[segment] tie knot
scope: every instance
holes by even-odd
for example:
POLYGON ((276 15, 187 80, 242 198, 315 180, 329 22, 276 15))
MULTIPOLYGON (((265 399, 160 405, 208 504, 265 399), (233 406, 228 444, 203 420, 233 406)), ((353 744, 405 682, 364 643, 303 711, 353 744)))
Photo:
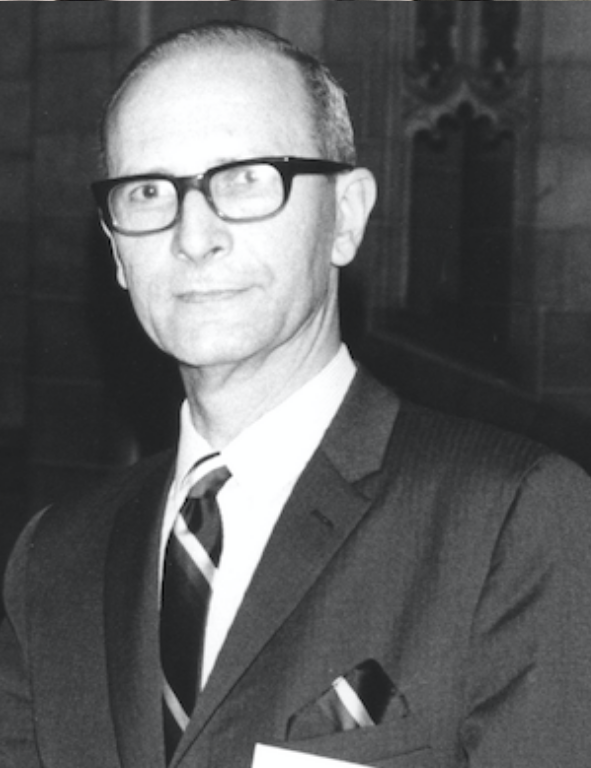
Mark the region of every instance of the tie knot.
POLYGON ((186 497, 188 499, 199 499, 209 497, 215 497, 230 477, 231 474, 223 462, 222 458, 219 453, 214 453, 205 456, 198 460, 193 466, 187 475, 186 481, 190 487, 186 497))
POLYGON ((195 479, 191 488, 188 494, 188 498, 193 499, 199 499, 215 497, 230 477, 231 475, 227 467, 222 465, 214 468, 208 468, 205 474, 201 474, 195 479))

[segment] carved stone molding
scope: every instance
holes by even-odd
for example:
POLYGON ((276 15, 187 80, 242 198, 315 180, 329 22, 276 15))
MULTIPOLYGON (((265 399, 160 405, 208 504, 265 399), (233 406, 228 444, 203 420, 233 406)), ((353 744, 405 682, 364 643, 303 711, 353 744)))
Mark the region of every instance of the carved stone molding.
POLYGON ((515 128, 527 115, 528 70, 523 64, 524 37, 521 33, 522 7, 520 3, 441 3, 429 2, 417 5, 413 32, 409 41, 403 68, 403 118, 405 133, 411 135, 422 129, 435 129, 442 115, 455 113, 461 104, 470 104, 476 115, 485 115, 501 127, 515 128))

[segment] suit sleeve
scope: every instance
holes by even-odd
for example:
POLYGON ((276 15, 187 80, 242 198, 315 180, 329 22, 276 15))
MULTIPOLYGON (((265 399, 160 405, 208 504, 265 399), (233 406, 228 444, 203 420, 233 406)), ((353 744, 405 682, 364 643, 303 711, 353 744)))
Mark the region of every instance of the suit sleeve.
POLYGON ((494 766, 517 768, 588 768, 591 761, 591 482, 583 471, 557 456, 542 459, 524 478, 498 536, 474 619, 466 685, 466 715, 460 737, 471 768, 494 766))
POLYGON ((5 596, 6 617, 0 626, 0 768, 41 768, 35 743, 34 720, 33 708, 27 664, 26 618, 25 613, 26 563, 32 535, 35 527, 35 520, 25 531, 16 546, 8 566, 5 579, 5 596))

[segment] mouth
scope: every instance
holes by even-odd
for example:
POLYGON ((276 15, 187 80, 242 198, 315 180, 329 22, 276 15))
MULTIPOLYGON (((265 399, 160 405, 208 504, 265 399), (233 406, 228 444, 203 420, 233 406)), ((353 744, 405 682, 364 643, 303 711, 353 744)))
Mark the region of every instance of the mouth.
POLYGON ((240 295, 245 293, 247 289, 241 288, 213 288, 211 289, 202 289, 185 291, 177 295, 178 300, 187 304, 200 304, 221 302, 233 299, 240 295))

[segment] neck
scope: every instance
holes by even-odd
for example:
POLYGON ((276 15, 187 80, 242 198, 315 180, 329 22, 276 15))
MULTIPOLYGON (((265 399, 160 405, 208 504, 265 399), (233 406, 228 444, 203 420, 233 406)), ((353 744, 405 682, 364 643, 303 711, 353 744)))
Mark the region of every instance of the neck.
POLYGON ((323 346, 322 350, 308 350, 304 353, 284 360, 279 353, 274 361, 267 359, 263 366, 256 363, 196 368, 180 368, 183 378, 193 422, 197 430, 215 450, 221 450, 233 441, 241 432, 291 396, 313 378, 331 361, 338 351, 341 342, 336 338, 333 344, 323 346))

